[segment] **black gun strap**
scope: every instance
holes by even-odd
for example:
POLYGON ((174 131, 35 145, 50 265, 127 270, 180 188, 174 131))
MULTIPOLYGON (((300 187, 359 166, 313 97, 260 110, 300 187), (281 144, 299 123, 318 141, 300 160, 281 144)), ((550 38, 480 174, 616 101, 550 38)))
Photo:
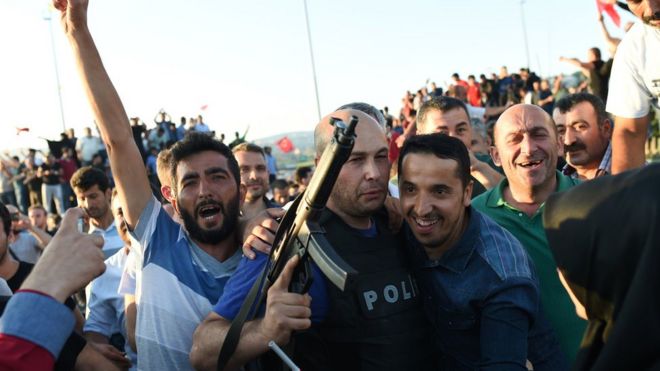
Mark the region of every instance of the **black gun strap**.
POLYGON ((217 366, 217 371, 223 371, 232 355, 235 351, 240 339, 240 335, 245 322, 253 317, 258 310, 262 300, 261 287, 265 284, 265 280, 268 270, 268 264, 266 264, 258 279, 254 282, 237 315, 233 320, 225 338, 218 357, 217 366))

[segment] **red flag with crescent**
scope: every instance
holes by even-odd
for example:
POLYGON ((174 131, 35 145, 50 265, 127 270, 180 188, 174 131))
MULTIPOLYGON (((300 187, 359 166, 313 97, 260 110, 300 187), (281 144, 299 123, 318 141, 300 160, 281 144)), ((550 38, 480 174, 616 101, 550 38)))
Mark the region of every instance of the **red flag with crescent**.
POLYGON ((276 143, 278 147, 282 152, 287 153, 291 152, 294 148, 293 144, 289 138, 285 136, 276 142, 276 143))
POLYGON ((601 13, 603 12, 607 13, 617 27, 620 27, 620 17, 618 13, 615 8, 615 1, 607 0, 596 0, 597 4, 598 12, 601 13))

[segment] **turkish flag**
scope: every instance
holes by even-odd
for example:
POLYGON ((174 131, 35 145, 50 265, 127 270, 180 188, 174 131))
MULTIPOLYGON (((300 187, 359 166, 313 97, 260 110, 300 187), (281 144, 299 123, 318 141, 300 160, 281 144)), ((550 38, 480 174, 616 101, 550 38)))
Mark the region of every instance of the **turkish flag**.
POLYGON ((17 132, 16 134, 18 135, 22 133, 23 132, 28 132, 31 130, 27 127, 16 127, 17 132))
POLYGON ((597 4, 598 12, 601 13, 604 11, 607 13, 617 27, 620 27, 620 17, 614 6, 615 2, 606 0, 596 0, 597 4))
POLYGON ((276 143, 278 147, 283 153, 287 153, 291 152, 294 148, 293 144, 289 138, 285 136, 281 139, 276 142, 276 143))

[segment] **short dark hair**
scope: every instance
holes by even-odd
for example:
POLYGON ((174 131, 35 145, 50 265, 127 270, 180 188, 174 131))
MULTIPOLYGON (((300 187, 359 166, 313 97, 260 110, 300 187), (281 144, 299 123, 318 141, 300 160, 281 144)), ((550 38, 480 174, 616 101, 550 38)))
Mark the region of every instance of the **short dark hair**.
POLYGON ((579 104, 583 102, 588 102, 592 106, 596 113, 597 117, 598 125, 602 126, 609 117, 606 111, 605 104, 601 98, 592 94, 583 92, 568 95, 563 97, 556 102, 555 107, 558 109, 560 113, 565 114, 579 104))
POLYGON ((79 189, 83 191, 87 191, 95 185, 104 193, 110 186, 109 180, 106 174, 101 170, 95 167, 87 166, 79 169, 74 173, 70 181, 70 184, 73 189, 79 189))
POLYGON ((434 134, 418 135, 414 136, 406 140, 399 155, 398 162, 399 179, 402 179, 403 173, 402 163, 406 155, 413 153, 430 154, 442 159, 450 159, 456 161, 458 165, 456 171, 456 175, 461 181, 463 188, 467 187, 471 179, 470 172, 470 160, 467 148, 461 140, 441 133, 432 133, 434 134))
POLYGON ((375 119, 377 121, 381 128, 385 128, 386 121, 384 115, 375 107, 367 103, 361 102, 355 102, 351 103, 345 104, 335 110, 335 111, 344 110, 356 110, 364 113, 375 119))
POLYGON ((255 144, 246 142, 238 145, 233 148, 232 149, 232 153, 243 152, 250 152, 260 154, 265 160, 265 154, 263 148, 255 144))
POLYGON ((4 228, 4 232, 8 237, 11 231, 11 225, 12 221, 11 219, 11 215, 4 203, 0 202, 0 218, 2 219, 2 223, 4 228))
POLYGON ((589 49, 589 50, 594 53, 595 57, 599 60, 601 59, 601 52, 599 48, 597 47, 593 47, 589 49))
POLYGON ((192 155, 206 151, 213 151, 219 153, 227 159, 229 169, 235 180, 238 188, 240 185, 240 172, 238 164, 233 154, 228 146, 205 133, 195 132, 191 132, 180 141, 176 142, 170 149, 170 168, 172 183, 172 187, 175 191, 177 187, 177 177, 176 173, 179 162, 192 155))
POLYGON ((311 167, 307 166, 303 166, 296 169, 294 177, 294 179, 296 183, 300 183, 302 179, 307 177, 312 170, 311 167))
POLYGON ((419 110, 418 114, 417 112, 416 122, 418 126, 424 122, 429 112, 433 110, 437 110, 444 113, 454 109, 463 109, 469 119, 470 115, 464 102, 458 99, 452 97, 444 96, 439 97, 435 97, 423 103, 419 110))
POLYGON ((283 179, 275 179, 271 184, 271 188, 274 189, 285 189, 289 187, 289 185, 287 181, 283 179))

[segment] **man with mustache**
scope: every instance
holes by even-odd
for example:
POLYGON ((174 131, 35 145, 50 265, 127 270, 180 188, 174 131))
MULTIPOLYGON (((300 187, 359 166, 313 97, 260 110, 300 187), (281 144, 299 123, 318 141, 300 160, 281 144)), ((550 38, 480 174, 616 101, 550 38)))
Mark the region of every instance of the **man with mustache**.
MULTIPOLYGON (((342 292, 327 281, 316 266, 312 264, 313 280, 309 293, 305 295, 287 292, 296 258, 288 262, 284 271, 268 292, 265 312, 261 318, 246 323, 239 344, 227 368, 237 368, 268 351, 268 341, 273 340, 282 347, 294 339, 293 359, 302 369, 319 370, 415 370, 434 369, 432 344, 418 293, 409 269, 401 235, 389 232, 386 216, 382 213, 386 195, 389 172, 388 149, 384 128, 368 115, 358 110, 339 110, 325 117, 315 128, 315 141, 317 161, 330 141, 334 128, 328 123, 331 116, 348 123, 352 115, 358 117, 355 146, 349 158, 342 168, 320 221, 326 237, 340 256, 359 272, 354 284, 342 292)), ((269 257, 257 251, 255 261, 244 257, 214 309, 195 332, 191 360, 196 369, 215 370, 220 349, 231 321, 236 315, 251 286, 269 257)))
POLYGON ((660 32, 660 0, 627 0, 627 4, 631 12, 644 23, 636 23, 627 33, 619 45, 614 61, 610 78, 609 93, 607 101, 607 110, 615 117, 612 138, 612 173, 617 174, 626 170, 642 166, 645 162, 645 145, 650 114, 652 107, 659 108, 660 88, 660 32))
POLYGON ((493 219, 517 238, 522 244, 533 262, 540 281, 541 301, 544 311, 556 333, 563 351, 572 362, 579 348, 586 323, 577 316, 571 301, 559 280, 556 271, 556 265, 546 239, 542 217, 545 202, 552 193, 565 190, 577 184, 578 180, 565 176, 556 170, 557 156, 561 146, 556 128, 550 116, 542 109, 536 105, 519 104, 510 108, 501 115, 494 128, 494 147, 491 154, 495 163, 503 168, 506 178, 495 187, 474 199, 471 205, 477 210, 493 219))
POLYGON ((71 46, 85 90, 106 146, 124 218, 132 236, 132 250, 136 253, 137 271, 136 297, 138 306, 136 336, 139 368, 150 370, 191 370, 188 354, 192 345, 192 335, 198 323, 209 313, 223 291, 224 285, 237 266, 241 254, 235 230, 241 203, 245 192, 241 186, 238 164, 228 147, 204 133, 192 133, 171 147, 170 167, 172 186, 172 205, 186 227, 176 224, 163 210, 159 201, 153 196, 143 161, 135 141, 122 103, 105 69, 87 25, 87 0, 56 0, 53 5, 61 12, 62 25, 71 46))
POLYGON ((246 193, 245 200, 242 207, 242 216, 246 219, 250 219, 265 209, 280 206, 273 203, 265 196, 269 188, 269 176, 265 154, 262 148, 252 143, 242 143, 231 149, 239 165, 241 177, 241 183, 246 189, 246 193))
POLYGON ((400 205, 407 222, 409 250, 413 257, 414 271, 424 297, 424 307, 435 329, 435 335, 442 355, 442 369, 487 369, 494 368, 526 370, 526 361, 530 360, 535 370, 563 370, 568 368, 567 360, 561 351, 553 331, 539 306, 540 300, 539 284, 533 266, 520 242, 502 227, 470 206, 473 182, 470 178, 470 160, 467 149, 459 139, 440 134, 417 135, 407 140, 403 147, 398 161, 400 205))
POLYGON ((111 207, 112 191, 108 177, 103 171, 93 167, 88 166, 80 169, 75 172, 70 180, 70 184, 76 196, 78 205, 85 210, 89 219, 89 233, 102 236, 104 240, 103 252, 106 259, 112 256, 124 246, 124 242, 119 235, 112 212, 111 207))
POLYGON ((583 180, 587 180, 609 174, 611 170, 611 148, 610 143, 612 124, 605 110, 605 105, 598 96, 587 93, 578 93, 564 97, 557 102, 558 111, 564 118, 562 139, 564 144, 564 150, 567 163, 563 169, 563 174, 583 180))

